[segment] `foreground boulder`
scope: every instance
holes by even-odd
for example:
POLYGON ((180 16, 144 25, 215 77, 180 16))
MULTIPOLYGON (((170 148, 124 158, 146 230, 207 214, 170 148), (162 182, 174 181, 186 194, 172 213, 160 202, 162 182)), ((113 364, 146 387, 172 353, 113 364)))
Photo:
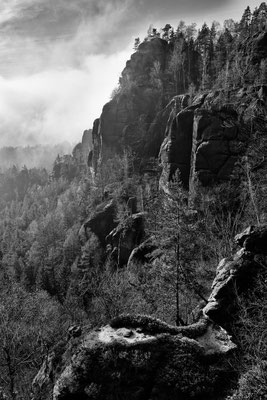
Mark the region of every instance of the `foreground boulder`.
POLYGON ((33 384, 35 399, 46 399, 50 398, 46 388, 53 387, 45 377, 50 365, 50 376, 54 378, 53 395, 53 400, 98 399, 123 399, 127 400, 158 399, 164 400, 177 398, 182 399, 216 399, 215 393, 226 379, 229 371, 224 363, 226 357, 235 347, 225 330, 215 325, 207 319, 203 319, 199 323, 189 327, 179 328, 170 326, 152 318, 140 316, 123 316, 113 321, 111 325, 89 333, 84 336, 77 346, 75 353, 70 357, 74 345, 69 342, 67 351, 61 356, 61 365, 57 372, 51 370, 52 358, 47 358, 47 367, 43 367, 33 384))

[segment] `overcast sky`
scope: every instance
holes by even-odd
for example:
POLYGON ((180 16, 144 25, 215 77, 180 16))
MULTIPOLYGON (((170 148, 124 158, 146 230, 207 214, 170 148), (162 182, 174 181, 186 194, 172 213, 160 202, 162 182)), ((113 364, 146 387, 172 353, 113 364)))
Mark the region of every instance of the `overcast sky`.
POLYGON ((262 1, 250 0, 67 0, 0 0, 0 146, 42 143, 53 143, 67 140, 74 143, 80 140, 83 130, 90 128, 94 119, 98 117, 105 102, 109 100, 112 89, 116 86, 121 72, 132 51, 134 38, 138 36, 143 38, 149 25, 159 28, 170 22, 175 28, 179 21, 196 22, 200 25, 205 21, 209 23, 214 20, 221 22, 225 19, 231 18, 239 20, 246 6, 250 4, 252 11, 262 1))

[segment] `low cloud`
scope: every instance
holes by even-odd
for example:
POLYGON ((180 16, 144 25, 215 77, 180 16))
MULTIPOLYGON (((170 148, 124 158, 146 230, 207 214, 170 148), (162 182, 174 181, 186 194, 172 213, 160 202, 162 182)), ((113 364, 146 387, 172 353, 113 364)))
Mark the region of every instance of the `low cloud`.
POLYGON ((69 0, 11 0, 6 2, 6 7, 2 10, 5 17, 0 26, 0 74, 8 76, 23 73, 31 73, 49 68, 76 67, 82 68, 83 62, 88 55, 97 54, 109 55, 124 50, 129 43, 129 23, 132 0, 111 0, 107 2, 103 0, 77 0, 73 1, 69 0), (127 22, 125 30, 124 22, 127 22))
POLYGON ((9 145, 17 145, 43 143, 56 143, 66 140, 73 142, 80 140, 83 130, 91 127, 94 119, 100 115, 103 104, 108 101, 118 75, 118 71, 123 68, 127 54, 122 53, 114 56, 94 55, 86 58, 83 69, 48 70, 22 77, 7 78, 0 78, 0 123, 1 129, 0 146, 9 145))

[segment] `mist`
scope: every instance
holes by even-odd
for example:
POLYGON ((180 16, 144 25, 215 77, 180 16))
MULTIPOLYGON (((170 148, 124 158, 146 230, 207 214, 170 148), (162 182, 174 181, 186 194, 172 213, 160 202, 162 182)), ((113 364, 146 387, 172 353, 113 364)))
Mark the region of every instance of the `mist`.
POLYGON ((9 146, 0 148, 0 174, 8 169, 15 167, 21 169, 25 167, 29 169, 34 168, 45 168, 49 172, 51 172, 55 161, 58 155, 61 156, 72 153, 73 147, 70 143, 66 142, 50 145, 45 145, 25 146, 13 147, 9 146))
POLYGON ((94 119, 100 115, 102 106, 108 100, 118 78, 119 72, 123 67, 128 54, 121 53, 113 56, 95 55, 86 58, 82 69, 73 68, 57 69, 50 69, 36 73, 18 77, 6 78, 0 77, 0 124, 1 128, 0 147, 6 145, 17 145, 44 143, 56 143, 66 140, 70 142, 79 141, 84 129, 91 127, 94 119), (109 68, 108 74, 106 70, 107 64, 109 68))

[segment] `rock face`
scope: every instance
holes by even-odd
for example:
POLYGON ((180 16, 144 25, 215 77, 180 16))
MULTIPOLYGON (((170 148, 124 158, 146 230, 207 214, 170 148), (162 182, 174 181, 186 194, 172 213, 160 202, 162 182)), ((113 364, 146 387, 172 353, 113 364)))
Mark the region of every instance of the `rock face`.
POLYGON ((125 148, 125 144, 130 147, 135 151, 142 152, 144 141, 144 135, 153 121, 157 111, 158 104, 157 91, 151 83, 151 71, 156 62, 164 70, 168 52, 168 46, 167 42, 158 38, 151 41, 142 43, 139 47, 137 52, 132 55, 125 68, 122 73, 121 81, 122 89, 120 93, 104 106, 100 119, 95 121, 93 129, 93 151, 90 157, 91 165, 96 169, 98 163, 101 159, 107 157, 109 153, 120 152, 125 148))
POLYGON ((251 227, 246 230, 235 238, 238 245, 243 247, 233 256, 223 259, 218 265, 215 279, 212 286, 212 291, 208 302, 203 311, 205 315, 223 326, 228 324, 232 320, 235 309, 235 300, 237 293, 242 292, 248 288, 255 276, 267 266, 267 225, 259 228, 251 227))
POLYGON ((267 256, 267 230, 265 226, 258 228, 252 226, 248 228, 243 232, 235 237, 235 240, 238 245, 244 248, 244 251, 261 254, 267 256))
POLYGON ((97 400, 104 399, 166 400, 179 398, 184 400, 195 399, 210 399, 215 400, 221 398, 222 392, 229 382, 229 373, 234 378, 227 362, 236 348, 226 330, 220 327, 217 323, 224 324, 231 319, 237 293, 244 292, 255 276, 262 268, 266 268, 267 226, 259 228, 251 227, 236 237, 237 243, 243 247, 232 257, 222 260, 219 264, 208 303, 204 308, 200 320, 194 324, 182 327, 171 326, 152 317, 123 315, 113 320, 109 326, 83 334, 81 338, 73 337, 62 347, 55 349, 47 358, 33 383, 33 400, 58 400, 93 399, 97 400))
POLYGON ((86 162, 87 164, 88 160, 88 157, 90 152, 92 148, 92 129, 87 129, 89 130, 85 130, 82 137, 82 150, 84 159, 86 162))
POLYGON ((144 241, 138 246, 134 248, 129 257, 127 265, 127 268, 131 268, 132 265, 135 265, 139 263, 143 264, 153 257, 152 256, 153 251, 157 249, 157 246, 155 241, 153 237, 150 237, 144 241))
POLYGON ((140 244, 143 239, 145 234, 144 229, 144 213, 138 213, 128 217, 124 222, 112 230, 109 234, 106 239, 107 244, 111 246, 112 255, 117 261, 119 265, 123 265, 127 264, 129 258, 133 250, 140 244))
MULTIPOLYGON (((214 90, 203 94, 194 99, 192 95, 186 94, 173 97, 168 90, 168 73, 166 68, 172 52, 172 45, 159 37, 141 44, 128 62, 122 73, 120 90, 109 103, 104 106, 100 119, 96 120, 93 129, 93 149, 89 159, 89 164, 96 170, 99 162, 113 154, 121 152, 126 148, 130 148, 139 158, 146 159, 159 156, 163 169, 163 175, 162 184, 169 182, 175 171, 179 168, 181 181, 188 188, 197 175, 202 184, 208 185, 214 182, 228 180, 237 161, 245 152, 253 120, 260 119, 266 127, 266 85, 256 86, 252 80, 244 79, 243 88, 214 90), (156 76, 160 85, 153 81, 153 72, 157 71, 156 76), (160 82, 160 72, 165 76, 160 82)), ((241 46, 243 50, 242 56, 253 68, 266 60, 266 32, 261 32, 248 39, 241 46)))
MULTIPOLYGON (((229 179, 235 165, 239 158, 245 153, 249 137, 246 116, 251 114, 251 110, 257 101, 261 101, 264 91, 263 87, 257 91, 244 91, 244 93, 232 93, 232 96, 236 98, 236 102, 247 101, 237 111, 232 108, 232 106, 226 107, 220 105, 221 99, 224 94, 221 92, 211 92, 195 100, 192 105, 184 108, 182 103, 178 109, 177 115, 172 111, 167 127, 166 136, 162 144, 160 151, 160 158, 163 169, 162 182, 166 184, 172 177, 175 171, 179 168, 180 174, 180 178, 185 186, 188 187, 196 175, 204 186, 213 182, 223 181, 229 179)), ((263 114, 267 112, 262 110, 263 114)))
POLYGON ((175 109, 183 108, 183 102, 181 101, 179 107, 175 104, 169 119, 167 126, 167 135, 162 144, 160 151, 160 156, 164 171, 167 176, 167 181, 169 181, 178 168, 180 172, 180 178, 184 183, 189 180, 191 152, 192 148, 192 133, 194 117, 194 111, 191 107, 185 108, 186 109, 175 114, 175 109))
POLYGON ((245 138, 242 134, 242 127, 238 120, 238 116, 236 112, 231 109, 227 110, 222 109, 218 111, 199 109, 194 112, 193 140, 196 142, 195 148, 191 150, 195 153, 191 159, 195 161, 191 165, 191 174, 196 173, 203 184, 207 184, 213 181, 227 180, 232 172, 234 166, 238 159, 244 152, 246 148, 245 138))
POLYGON ((82 137, 82 142, 77 144, 74 148, 72 154, 75 160, 77 165, 81 168, 87 167, 88 163, 88 159, 92 146, 92 131, 90 128, 89 130, 85 130, 82 137))
POLYGON ((86 240, 87 240, 92 232, 97 236, 102 244, 105 245, 105 240, 107 235, 116 227, 117 223, 115 222, 116 212, 116 204, 112 200, 106 204, 101 204, 96 210, 94 214, 84 223, 80 233, 82 235, 83 233, 86 240))
POLYGON ((126 205, 129 215, 119 225, 117 217, 117 206, 113 200, 101 204, 82 226, 79 233, 79 238, 82 249, 82 253, 80 258, 79 267, 83 269, 90 265, 94 258, 94 254, 102 254, 104 261, 104 252, 110 256, 112 260, 116 262, 120 266, 126 265, 133 250, 140 245, 145 236, 144 225, 144 213, 137 213, 136 197, 131 197, 126 201, 126 205))

